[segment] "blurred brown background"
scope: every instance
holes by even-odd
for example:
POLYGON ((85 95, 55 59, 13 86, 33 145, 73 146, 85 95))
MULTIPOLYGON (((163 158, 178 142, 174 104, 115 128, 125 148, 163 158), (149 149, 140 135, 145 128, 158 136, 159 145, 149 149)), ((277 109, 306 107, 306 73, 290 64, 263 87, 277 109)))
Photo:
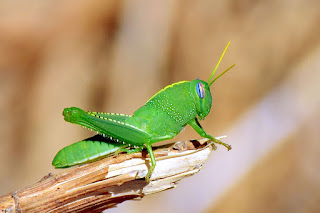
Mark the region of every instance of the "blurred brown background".
MULTIPOLYGON (((129 114, 142 105, 156 92, 165 86, 174 82, 199 78, 207 81, 228 40, 231 44, 219 68, 218 73, 236 62, 236 66, 212 86, 213 110, 202 124, 207 132, 216 136, 229 135, 225 141, 234 147, 229 153, 221 146, 208 160, 199 174, 185 180, 175 189, 147 197, 140 201, 124 203, 110 212, 140 212, 144 210, 161 212, 320 212, 320 206, 320 99, 319 95, 320 89, 320 2, 312 0, 284 0, 256 1, 252 0, 202 1, 106 1, 102 0, 80 1, 45 1, 35 0, 24 2, 4 0, 0 4, 0 195, 10 192, 31 184, 50 172, 55 172, 50 163, 59 149, 93 134, 86 130, 65 122, 61 114, 64 107, 76 106, 93 111, 116 112, 129 114)), ((192 139, 200 137, 189 127, 174 140, 192 139)))

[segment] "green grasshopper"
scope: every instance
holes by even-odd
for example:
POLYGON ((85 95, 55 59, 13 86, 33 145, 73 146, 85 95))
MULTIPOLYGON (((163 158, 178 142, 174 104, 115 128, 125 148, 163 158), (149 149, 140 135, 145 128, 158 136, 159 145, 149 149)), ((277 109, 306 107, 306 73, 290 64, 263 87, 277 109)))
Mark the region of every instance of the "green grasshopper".
POLYGON ((58 152, 53 161, 52 165, 57 168, 64 168, 98 160, 106 156, 122 152, 132 153, 141 151, 145 146, 151 158, 151 165, 145 178, 148 183, 150 181, 150 177, 156 165, 156 163, 152 148, 153 143, 174 138, 188 123, 200 136, 213 140, 212 147, 216 149, 215 143, 223 145, 230 151, 231 145, 226 144, 206 133, 199 123, 198 119, 202 120, 209 114, 212 104, 212 97, 210 91, 210 86, 221 76, 234 66, 233 65, 212 80, 215 73, 230 43, 229 42, 222 54, 216 66, 207 82, 198 79, 191 81, 182 81, 174 83, 161 90, 150 98, 145 105, 135 111, 132 116, 128 115, 112 113, 87 112, 75 107, 65 108, 63 112, 65 121, 77 124, 97 132, 100 135, 77 142, 64 148, 58 152))

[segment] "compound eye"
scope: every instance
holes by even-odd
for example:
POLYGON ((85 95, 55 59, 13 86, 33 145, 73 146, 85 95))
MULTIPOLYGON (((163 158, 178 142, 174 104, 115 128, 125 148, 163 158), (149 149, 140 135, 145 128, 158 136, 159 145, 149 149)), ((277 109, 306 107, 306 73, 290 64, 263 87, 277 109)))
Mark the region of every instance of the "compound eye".
POLYGON ((200 81, 198 84, 197 82, 196 89, 197 93, 199 97, 199 98, 203 99, 205 96, 205 90, 204 86, 200 81))

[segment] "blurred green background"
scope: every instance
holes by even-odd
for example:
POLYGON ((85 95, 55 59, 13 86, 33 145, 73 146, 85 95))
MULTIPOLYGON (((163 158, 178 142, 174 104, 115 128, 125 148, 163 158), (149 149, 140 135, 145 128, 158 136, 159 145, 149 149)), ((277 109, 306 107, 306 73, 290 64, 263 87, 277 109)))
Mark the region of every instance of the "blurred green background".
MULTIPOLYGON (((109 212, 138 212, 150 210, 157 212, 320 212, 320 206, 320 62, 320 1, 308 0, 284 0, 256 1, 252 0, 200 1, 106 1, 102 0, 80 1, 16 1, 2 0, 0 6, 0 196, 36 182, 49 172, 58 173, 51 167, 51 161, 59 149, 93 134, 89 131, 65 122, 61 114, 64 107, 76 106, 87 110, 124 113, 130 114, 145 103, 151 96, 165 86, 178 81, 198 78, 207 80, 228 41, 232 42, 217 72, 218 73, 235 63, 235 67, 212 85, 213 109, 202 125, 207 132, 215 136, 229 135, 224 141, 234 148, 228 152, 222 147, 212 154, 199 174, 182 181, 177 188, 146 197, 137 202, 131 201, 122 204, 109 212)), ((191 128, 187 127, 174 141, 200 138, 191 128)))

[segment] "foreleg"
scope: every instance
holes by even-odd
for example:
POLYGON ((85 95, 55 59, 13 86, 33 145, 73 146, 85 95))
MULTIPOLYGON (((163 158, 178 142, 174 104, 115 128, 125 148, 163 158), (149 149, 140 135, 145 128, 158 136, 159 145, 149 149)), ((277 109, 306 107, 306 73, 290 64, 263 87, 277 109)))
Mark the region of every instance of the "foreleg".
MULTIPOLYGON (((212 136, 207 134, 203 128, 201 126, 197 119, 196 118, 192 120, 188 123, 200 136, 207 138, 211 140, 215 143, 220 144, 224 146, 229 150, 227 151, 231 150, 231 146, 217 139, 212 136)), ((216 149, 216 146, 213 146, 214 149, 216 149)))

